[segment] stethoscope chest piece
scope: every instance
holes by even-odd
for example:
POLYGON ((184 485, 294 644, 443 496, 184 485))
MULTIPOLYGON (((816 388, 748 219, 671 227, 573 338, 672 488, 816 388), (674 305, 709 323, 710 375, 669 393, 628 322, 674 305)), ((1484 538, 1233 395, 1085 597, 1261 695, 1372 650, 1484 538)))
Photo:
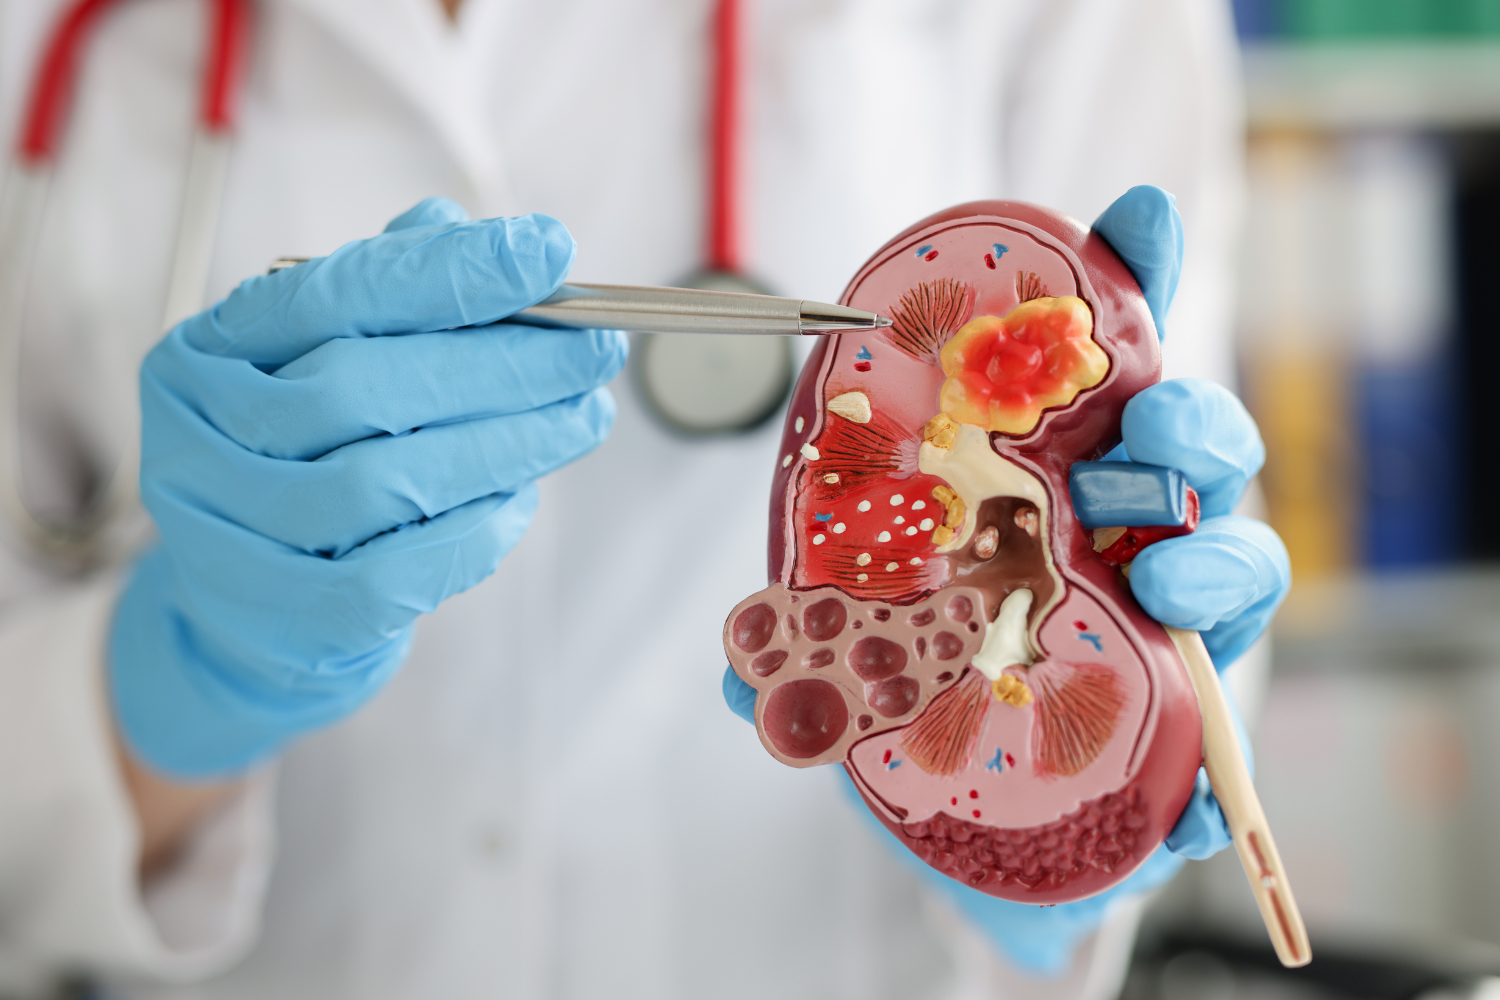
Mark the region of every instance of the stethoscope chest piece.
MULTIPOLYGON (((654 415, 671 429, 686 435, 705 436, 744 432, 759 426, 779 411, 791 389, 794 361, 789 337, 651 333, 636 335, 633 364, 637 386, 654 415)), ((759 294, 769 294, 763 286, 740 275, 724 271, 702 271, 679 283, 680 287, 759 294)))

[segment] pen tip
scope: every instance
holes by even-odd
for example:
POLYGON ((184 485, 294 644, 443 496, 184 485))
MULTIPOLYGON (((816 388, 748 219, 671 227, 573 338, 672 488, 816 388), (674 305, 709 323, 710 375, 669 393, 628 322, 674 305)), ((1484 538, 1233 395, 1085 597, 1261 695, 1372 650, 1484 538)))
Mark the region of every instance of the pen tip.
POLYGON ((893 321, 887 317, 881 316, 877 316, 874 324, 876 328, 881 328, 893 326, 893 321))

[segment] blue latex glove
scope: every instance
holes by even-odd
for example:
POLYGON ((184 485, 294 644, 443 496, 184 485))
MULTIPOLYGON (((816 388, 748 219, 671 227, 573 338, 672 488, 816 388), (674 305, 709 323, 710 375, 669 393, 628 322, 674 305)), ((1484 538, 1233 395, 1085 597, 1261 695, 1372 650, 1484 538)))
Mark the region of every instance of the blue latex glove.
POLYGON ((1047 906, 1019 903, 992 897, 933 870, 902 844, 865 807, 848 775, 840 774, 843 785, 877 837, 885 842, 897 857, 943 897, 1015 965, 1035 974, 1051 976, 1066 973, 1076 944, 1099 926, 1113 901, 1154 890, 1174 877, 1184 864, 1183 860, 1161 847, 1123 882, 1097 895, 1069 903, 1047 906))
POLYGON ((1175 197, 1162 189, 1149 185, 1140 185, 1130 189, 1109 206, 1093 224, 1092 229, 1100 234, 1128 267, 1137 281, 1155 322, 1159 339, 1165 338, 1165 318, 1177 290, 1182 268, 1184 249, 1184 234, 1182 220, 1176 208, 1175 197))
MULTIPOLYGON (((1205 519, 1195 534, 1152 544, 1134 561, 1130 578, 1134 595, 1152 617, 1175 626, 1199 629, 1220 671, 1235 659, 1263 632, 1291 583, 1285 546, 1266 524, 1228 515, 1265 459, 1264 448, 1253 420, 1237 399, 1223 387, 1203 380, 1181 379, 1148 388, 1127 405, 1122 423, 1123 444, 1105 457, 1111 461, 1137 461, 1178 469, 1199 494, 1205 519)), ((939 874, 902 847, 872 816, 870 822, 894 849, 1017 965, 1043 974, 1064 972, 1077 942, 1096 928, 1113 899, 1151 890, 1172 878, 1186 858, 1207 858, 1232 843, 1222 813, 1200 768, 1194 793, 1166 843, 1122 884, 1089 899, 1044 908, 999 900, 939 874)), ((1158 188, 1141 185, 1126 192, 1093 225, 1133 272, 1148 304, 1160 336, 1181 273, 1184 230, 1172 196, 1158 188)), ((722 681, 726 702, 737 715, 753 723, 755 691, 728 668, 722 681)), ((1248 756, 1249 740, 1235 712, 1235 723, 1248 756)))
POLYGON ((535 479, 591 451, 608 434, 616 410, 603 385, 624 365, 628 343, 619 332, 555 331, 497 321, 546 297, 562 282, 574 259, 575 243, 561 224, 543 215, 469 222, 454 203, 432 198, 396 219, 383 234, 274 275, 249 279, 218 305, 179 324, 151 351, 142 368, 142 495, 162 538, 137 564, 117 610, 110 643, 112 697, 125 739, 144 760, 167 774, 198 778, 236 773, 276 752, 296 735, 352 713, 387 681, 407 654, 415 617, 487 577, 526 529, 537 502, 535 479))
MULTIPOLYGON (((1122 421, 1122 444, 1105 459, 1128 460, 1179 469, 1199 494, 1204 520, 1196 534, 1151 545, 1132 565, 1132 590, 1147 612, 1166 624, 1199 630, 1219 670, 1231 664, 1262 633, 1290 586, 1290 565, 1284 546, 1268 526, 1250 519, 1229 516, 1248 483, 1264 464, 1265 449, 1253 420, 1238 399, 1225 388, 1199 379, 1178 379, 1147 388, 1128 403, 1122 421)), ((1173 195, 1144 184, 1128 190, 1093 225, 1133 272, 1149 306, 1161 338, 1165 335, 1164 319, 1180 278, 1183 254, 1183 229, 1173 195)))
MULTIPOLYGON (((1214 382, 1180 378, 1143 390, 1127 404, 1122 422, 1123 443, 1105 457, 1111 461, 1135 461, 1178 469, 1199 495, 1204 517, 1196 533, 1151 544, 1132 562, 1130 580, 1133 594, 1148 613, 1163 623, 1199 631, 1219 671, 1233 662, 1263 633, 1291 584, 1287 553, 1277 534, 1265 523, 1228 514, 1264 461, 1265 450, 1253 420, 1236 397, 1214 382)), ((1202 860, 1229 846, 1232 838, 1201 767, 1193 796, 1165 844, 1175 854, 1202 860)), ((1247 760, 1251 758, 1248 736, 1236 714, 1235 722, 1247 760)))
POLYGON ((1139 393, 1126 406, 1122 422, 1123 444, 1106 457, 1177 468, 1199 494, 1204 518, 1195 533, 1150 545, 1133 561, 1130 578, 1133 594, 1149 614, 1168 625, 1199 630, 1216 665, 1221 671, 1239 657, 1265 629, 1290 586, 1290 565, 1284 545, 1268 524, 1229 514, 1264 461, 1265 450, 1253 420, 1238 399, 1218 384, 1196 379, 1179 379, 1158 384, 1139 393))
MULTIPOLYGON (((1222 386, 1200 379, 1176 379, 1147 388, 1127 403, 1122 420, 1122 442, 1105 460, 1137 462, 1178 469, 1199 495, 1204 519, 1195 533, 1149 545, 1132 563, 1130 579, 1133 594, 1148 613, 1168 625, 1198 630, 1220 672, 1235 661, 1264 631, 1291 585, 1290 564, 1284 545, 1268 524, 1230 514, 1265 461, 1265 449, 1253 419, 1235 396, 1222 386)), ((1149 305, 1160 336, 1164 336, 1164 318, 1180 278, 1183 250, 1182 225, 1173 196, 1157 188, 1141 185, 1125 193, 1093 225, 1131 269, 1149 305)), ((1203 859, 1230 845, 1231 837, 1201 768, 1194 794, 1165 846, 1186 858, 1203 859)), ((1249 740, 1236 713, 1235 723, 1249 760, 1249 740)))

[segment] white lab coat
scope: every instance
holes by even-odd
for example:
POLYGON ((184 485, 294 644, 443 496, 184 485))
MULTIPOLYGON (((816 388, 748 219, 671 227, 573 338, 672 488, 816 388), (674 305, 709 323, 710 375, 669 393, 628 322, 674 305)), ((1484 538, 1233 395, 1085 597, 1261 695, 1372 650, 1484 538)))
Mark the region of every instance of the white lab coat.
MULTIPOLYGON (((100 662, 118 577, 71 583, 6 552, 0 564, 0 990, 31 988, 64 971, 87 968, 135 997, 295 998, 984 996, 1020 981, 966 928, 934 908, 823 769, 796 771, 776 763, 722 703, 720 629, 728 608, 764 583, 765 509, 778 425, 728 440, 681 441, 648 419, 629 374, 616 381, 619 424, 603 449, 545 481, 535 525, 493 578, 420 623, 412 658, 386 692, 349 721, 299 742, 280 766, 204 827, 176 866, 140 892, 133 872, 137 833, 111 754, 100 662)), ((1090 219, 1130 185, 1150 181, 1176 192, 1186 221, 1189 256, 1166 350, 1168 372, 1231 380, 1228 285, 1239 188, 1236 62, 1226 5, 1195 0, 754 0, 748 181, 751 269, 778 290, 831 301, 866 256, 900 228, 948 204, 993 195, 1029 199, 1090 219)), ((575 279, 666 284, 700 262, 707 0, 467 0, 454 30, 432 0, 260 0, 253 62, 210 279, 215 299, 281 254, 318 254, 370 233, 425 195, 449 195, 478 215, 541 211, 565 220, 580 243, 575 279)), ((63 508, 129 432, 136 362, 157 332, 196 88, 202 9, 191 0, 134 0, 109 18, 91 46, 29 291, 25 402, 28 484, 37 507, 63 508)), ((0 0, 0 134, 13 135, 26 79, 56 0, 0 0)), ((1099 940, 1059 996, 1105 995, 1128 947, 1129 931, 1099 940)))

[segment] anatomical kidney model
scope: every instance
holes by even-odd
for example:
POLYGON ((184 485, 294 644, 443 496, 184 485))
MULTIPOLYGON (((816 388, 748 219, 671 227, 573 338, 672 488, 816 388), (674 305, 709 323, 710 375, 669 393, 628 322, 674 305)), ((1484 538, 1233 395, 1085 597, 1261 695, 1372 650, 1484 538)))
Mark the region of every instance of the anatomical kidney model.
POLYGON ((1137 605, 1118 566, 1119 532, 1089 532, 1075 517, 1069 494, 1069 467, 1100 458, 1120 440, 1120 414, 1129 398, 1161 377, 1154 320, 1130 273, 1102 238, 1061 214, 1019 202, 965 204, 930 217, 891 240, 854 276, 841 302, 894 320, 880 332, 826 336, 807 360, 790 406, 772 492, 768 588, 739 603, 726 620, 724 643, 736 675, 756 689, 755 724, 767 751, 792 767, 841 762, 873 814, 928 865, 989 895, 1042 905, 1080 899, 1121 882, 1160 845, 1187 804, 1202 757, 1203 732, 1192 682, 1171 637, 1137 605))

